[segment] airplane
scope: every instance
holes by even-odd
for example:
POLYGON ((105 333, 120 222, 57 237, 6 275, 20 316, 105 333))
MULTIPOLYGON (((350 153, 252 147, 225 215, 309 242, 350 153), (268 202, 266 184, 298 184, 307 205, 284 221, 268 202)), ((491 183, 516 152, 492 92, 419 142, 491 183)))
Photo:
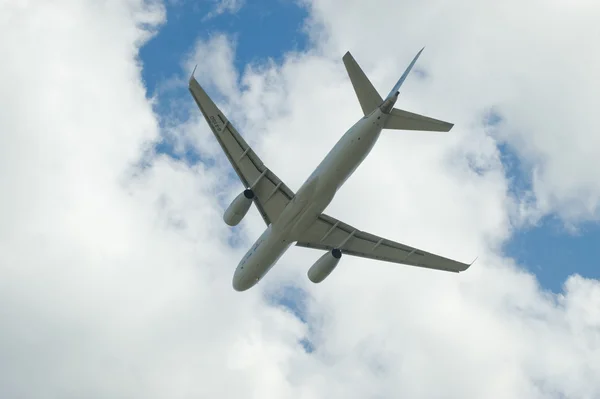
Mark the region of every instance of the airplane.
POLYGON ((464 271, 472 265, 456 261, 362 231, 330 216, 323 212, 333 199, 336 193, 372 150, 383 129, 449 132, 454 124, 394 108, 402 85, 424 49, 419 51, 385 99, 382 98, 349 51, 342 58, 345 67, 364 115, 341 138, 296 193, 286 186, 260 159, 195 79, 193 71, 189 81, 189 90, 217 140, 245 188, 232 202, 224 212, 223 219, 228 226, 238 226, 254 202, 267 227, 241 260, 233 274, 232 285, 235 291, 245 291, 257 284, 292 245, 327 251, 308 270, 307 277, 314 283, 320 283, 336 268, 343 254, 395 263, 458 273, 464 271))

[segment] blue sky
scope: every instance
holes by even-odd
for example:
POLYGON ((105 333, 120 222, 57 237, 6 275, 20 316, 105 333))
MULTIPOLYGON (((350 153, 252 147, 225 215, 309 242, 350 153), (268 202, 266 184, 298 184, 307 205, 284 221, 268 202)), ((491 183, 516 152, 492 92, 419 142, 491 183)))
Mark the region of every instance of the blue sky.
MULTIPOLYGON (((149 95, 153 95, 158 86, 165 80, 181 73, 181 60, 199 38, 207 38, 216 33, 225 32, 236 40, 235 66, 240 71, 249 63, 255 60, 271 58, 278 62, 286 52, 292 50, 302 50, 307 44, 307 38, 303 33, 303 21, 307 15, 306 10, 293 1, 285 0, 264 0, 260 2, 247 2, 236 14, 225 13, 203 21, 204 16, 215 8, 212 1, 204 1, 196 3, 177 1, 167 6, 167 22, 155 37, 142 48, 140 56, 144 66, 142 73, 149 95)), ((274 306, 280 306, 287 309, 302 322, 306 324, 306 293, 298 287, 286 286, 278 292, 268 294, 266 300, 274 306)), ((177 90, 160 97, 156 108, 157 112, 174 112, 169 105, 170 96, 187 95, 187 92, 177 90)), ((176 157, 168 140, 164 140, 156 146, 158 151, 176 157)), ((187 150, 184 156, 186 162, 193 163, 201 160, 193 150, 187 150)), ((308 352, 312 352, 315 348, 308 336, 298 342, 308 352)))
POLYGON ((183 55, 189 51, 198 38, 207 38, 218 32, 225 32, 235 38, 237 43, 235 63, 238 70, 243 69, 245 65, 254 60, 270 57, 278 61, 286 51, 304 49, 307 43, 306 37, 303 33, 303 23, 307 11, 292 0, 263 0, 259 2, 247 2, 236 14, 226 13, 204 20, 205 16, 214 9, 214 2, 205 0, 199 2, 177 1, 167 7, 167 23, 161 27, 159 34, 148 43, 141 51, 141 57, 144 64, 143 77, 150 93, 154 92, 157 84, 162 80, 181 72, 180 65, 183 55))
MULTIPOLYGON (((568 276, 574 273, 578 273, 584 277, 599 278, 598 261, 600 254, 600 248, 597 244, 600 240, 600 225, 588 223, 577 226, 577 232, 568 231, 560 220, 552 215, 544 218, 534 227, 517 230, 506 244, 504 250, 507 255, 512 257, 520 264, 536 275, 540 284, 544 288, 558 293, 562 290, 562 286, 568 276)), ((510 189, 514 196, 522 196, 526 190, 531 189, 531 172, 526 166, 522 165, 514 150, 505 144, 500 144, 498 147, 502 155, 502 161, 511 184, 510 189)))
MULTIPOLYGON (((211 1, 193 2, 177 1, 167 7, 167 22, 156 36, 140 51, 144 67, 143 76, 151 96, 159 84, 170 77, 181 74, 181 60, 198 38, 206 38, 218 32, 225 32, 235 38, 237 43, 235 63, 239 71, 254 60, 270 57, 279 60, 285 52, 306 48, 307 39, 302 30, 306 11, 296 3, 288 0, 265 0, 260 2, 247 2, 236 14, 226 13, 203 21, 204 16, 213 9, 215 4, 211 1)), ((541 221, 537 227, 517 231, 505 246, 506 253, 536 275, 543 288, 559 293, 565 280, 572 273, 578 273, 586 277, 600 278, 596 259, 600 258, 600 227, 596 225, 582 225, 578 234, 572 234, 566 231, 557 219, 550 217, 541 221)), ((507 173, 513 180, 513 192, 517 195, 529 186, 528 170, 522 166, 513 151, 508 146, 500 146, 507 173)), ((294 306, 304 295, 291 289, 297 301, 290 301, 289 296, 281 295, 276 301, 292 310, 302 319, 299 308, 294 306)), ((157 110, 166 112, 167 106, 165 98, 161 98, 157 110)), ((169 153, 169 143, 161 143, 158 147, 161 152, 169 153)), ((188 154, 188 161, 198 161, 194 154, 188 154)))

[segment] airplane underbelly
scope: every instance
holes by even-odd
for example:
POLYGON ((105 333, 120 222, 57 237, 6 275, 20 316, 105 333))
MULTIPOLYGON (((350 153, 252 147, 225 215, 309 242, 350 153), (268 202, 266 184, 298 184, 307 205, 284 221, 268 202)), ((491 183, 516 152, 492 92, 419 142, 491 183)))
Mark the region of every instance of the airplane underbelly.
POLYGON ((275 229, 281 232, 290 240, 294 240, 310 227, 331 202, 337 191, 353 173, 370 152, 378 138, 381 130, 370 126, 364 121, 362 125, 358 125, 346 134, 333 150, 319 166, 299 191, 274 225, 275 229))
POLYGON ((358 167, 365 159, 372 149, 380 134, 374 134, 370 133, 368 134, 358 135, 348 143, 343 153, 333 159, 330 167, 331 173, 329 180, 331 185, 335 186, 336 190, 340 188, 346 181, 356 170, 358 167))
POLYGON ((289 238, 295 239, 296 237, 300 237, 302 233, 312 226, 312 225, 327 206, 320 203, 312 203, 306 210, 298 219, 293 225, 289 234, 289 238))
POLYGON ((273 266, 291 245, 291 242, 286 240, 278 240, 278 241, 264 248, 258 256, 250 262, 248 272, 257 283, 273 266))
POLYGON ((269 227, 258 241, 258 245, 253 246, 238 266, 233 277, 233 287, 238 291, 243 291, 248 289, 255 285, 274 265, 290 246, 292 242, 276 232, 269 227))

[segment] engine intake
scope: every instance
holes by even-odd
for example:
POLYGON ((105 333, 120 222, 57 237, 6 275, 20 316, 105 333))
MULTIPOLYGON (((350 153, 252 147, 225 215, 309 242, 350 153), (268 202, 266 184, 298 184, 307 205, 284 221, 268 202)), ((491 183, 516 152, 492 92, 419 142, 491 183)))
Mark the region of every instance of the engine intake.
POLYGON ((252 203, 255 196, 254 192, 250 189, 246 189, 235 198, 227 209, 224 214, 223 219, 226 224, 230 226, 235 226, 240 223, 247 213, 252 203))
POLYGON ((326 253, 317 260, 309 270, 307 274, 309 280, 315 283, 319 283, 323 281, 337 266, 342 255, 342 251, 336 248, 326 253))

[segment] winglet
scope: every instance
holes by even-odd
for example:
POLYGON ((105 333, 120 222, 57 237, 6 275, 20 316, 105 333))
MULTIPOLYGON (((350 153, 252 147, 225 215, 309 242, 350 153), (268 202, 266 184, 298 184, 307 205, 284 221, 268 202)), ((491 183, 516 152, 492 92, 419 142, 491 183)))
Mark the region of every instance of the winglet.
POLYGON ((478 256, 473 260, 474 261, 470 263, 472 264, 469 264, 469 267, 473 265, 478 258, 478 256))
POLYGON ((196 64, 190 76, 190 80, 189 78, 190 82, 194 77, 194 74, 197 67, 197 64, 196 64))

